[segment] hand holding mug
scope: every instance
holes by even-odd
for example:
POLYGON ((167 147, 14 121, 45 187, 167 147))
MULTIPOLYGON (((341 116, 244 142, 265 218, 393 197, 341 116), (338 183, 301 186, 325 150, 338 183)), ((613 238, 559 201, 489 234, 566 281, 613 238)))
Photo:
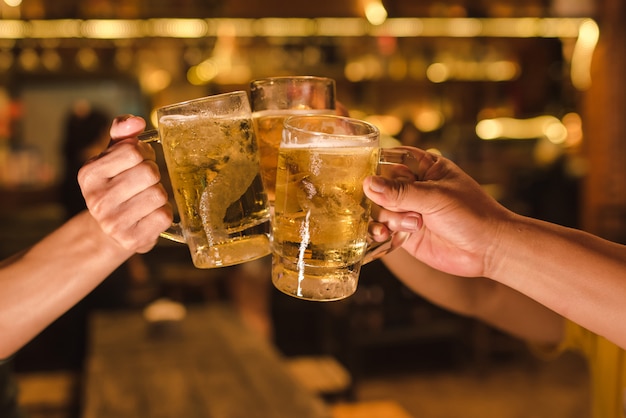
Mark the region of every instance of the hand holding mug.
POLYGON ((363 179, 376 173, 384 164, 394 164, 395 154, 379 148, 379 130, 367 122, 345 117, 326 115, 292 116, 285 121, 283 136, 279 150, 278 169, 276 181, 276 197, 272 219, 272 247, 273 255, 272 278, 274 285, 283 292, 299 298, 311 300, 338 300, 351 295, 356 289, 361 265, 401 245, 407 234, 392 235, 391 245, 381 246, 367 238, 372 204, 363 191, 363 179))

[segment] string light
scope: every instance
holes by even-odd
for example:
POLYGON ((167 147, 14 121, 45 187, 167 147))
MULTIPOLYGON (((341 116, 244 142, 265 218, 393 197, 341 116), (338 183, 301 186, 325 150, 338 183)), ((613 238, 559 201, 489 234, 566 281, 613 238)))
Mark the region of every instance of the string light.
POLYGON ((592 20, 587 18, 388 18, 381 10, 380 18, 324 18, 306 19, 298 18, 232 19, 222 18, 200 19, 175 19, 171 18, 139 20, 113 19, 93 19, 89 20, 69 19, 31 20, 33 21, 3 19, 0 29, 0 39, 17 39, 51 37, 80 37, 90 39, 178 38, 200 39, 217 36, 221 27, 225 25, 232 27, 234 37, 301 37, 305 36, 334 37, 380 36, 382 32, 388 36, 405 37, 507 37, 520 38, 535 37, 558 38, 584 38, 587 46, 592 45, 598 25, 592 20))

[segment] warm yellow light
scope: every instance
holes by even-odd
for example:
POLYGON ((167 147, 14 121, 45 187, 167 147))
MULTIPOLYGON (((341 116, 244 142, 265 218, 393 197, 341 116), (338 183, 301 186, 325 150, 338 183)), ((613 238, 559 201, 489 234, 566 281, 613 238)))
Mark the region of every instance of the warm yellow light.
POLYGON ((422 19, 421 22, 423 26, 423 36, 439 36, 462 37, 472 37, 479 36, 483 30, 483 23, 480 19, 472 18, 429 18, 427 19, 422 19))
POLYGON ((413 118, 413 123, 420 131, 425 132, 431 132, 436 130, 440 128, 443 124, 445 119, 443 115, 440 111, 433 109, 427 109, 418 112, 413 118))
POLYGON ((370 115, 364 119, 378 127, 382 135, 396 136, 400 132, 402 128, 402 120, 396 116, 390 115, 370 115))
POLYGON ((571 66, 571 79, 574 86, 580 90, 586 90, 591 84, 591 78, 590 69, 593 54, 599 38, 599 28, 595 21, 588 19, 581 24, 579 28, 579 35, 573 50, 571 66))
POLYGON ((156 93, 163 90, 169 86, 171 82, 171 76, 169 72, 163 69, 151 69, 141 74, 140 78, 140 82, 142 87, 145 92, 152 94, 156 93))
POLYGON ((478 122, 475 129, 477 136, 482 139, 485 140, 497 139, 503 136, 503 129, 501 121, 499 121, 492 119, 486 119, 478 122))
POLYGON ((373 25, 379 25, 385 22, 387 18, 388 14, 385 8, 380 0, 369 0, 365 5, 365 15, 367 20, 373 25))
POLYGON ((296 37, 304 37, 312 35, 315 29, 315 26, 312 20, 300 18, 263 18, 256 21, 254 26, 255 32, 263 36, 276 37, 287 37, 291 36, 296 37))
POLYGON ((366 71, 365 67, 363 63, 358 61, 354 61, 346 64, 344 71, 344 75, 346 79, 352 82, 358 82, 364 80, 366 76, 366 71))
POLYGON ((221 26, 226 25, 233 26, 235 37, 276 36, 290 37, 317 36, 326 37, 392 36, 399 37, 504 37, 522 38, 526 37, 577 38, 586 30, 582 25, 590 25, 594 22, 585 18, 388 18, 386 11, 380 0, 363 0, 367 18, 338 18, 332 17, 305 19, 299 18, 275 18, 245 19, 216 18, 200 19, 168 18, 137 20, 115 19, 70 20, 52 19, 42 22, 19 20, 12 20, 5 16, 0 27, 0 38, 9 39, 19 38, 58 37, 77 36, 66 33, 70 22, 73 31, 78 27, 79 36, 100 38, 129 39, 140 37, 200 38, 217 36, 221 26))
POLYGON ((567 129, 558 118, 548 115, 543 115, 532 118, 524 119, 509 118, 505 117, 499 118, 481 120, 476 126, 475 130, 478 137, 484 140, 503 139, 528 139, 545 138, 550 142, 554 144, 563 144, 567 138, 567 129))
POLYGON ((206 36, 208 32, 208 25, 207 21, 200 19, 152 19, 150 22, 150 32, 152 36, 159 37, 188 38, 198 38, 206 36))
POLYGON ((582 120, 579 114, 575 113, 567 113, 562 119, 563 124, 567 130, 567 134, 566 145, 572 147, 578 146, 582 141, 583 137, 582 120))
POLYGON ((514 79, 518 76, 519 70, 517 64, 512 61, 496 61, 491 63, 487 63, 485 67, 485 79, 492 81, 505 81, 514 79))
POLYGON ((398 37, 414 37, 422 35, 423 31, 423 24, 421 19, 417 18, 395 18, 393 19, 388 19, 382 24, 372 28, 371 31, 371 35, 376 36, 382 35, 398 37))
POLYGON ((56 38, 77 38, 83 36, 81 29, 81 21, 73 19, 63 19, 59 20, 30 20, 30 36, 33 38, 47 39, 56 38))
POLYGON ((4 3, 11 7, 16 7, 22 4, 22 0, 4 0, 4 3))
POLYGON ((25 48, 20 54, 18 58, 20 64, 25 70, 29 71, 33 71, 39 64, 39 57, 37 53, 34 49, 30 48, 25 48))
POLYGON ((349 37, 367 36, 368 32, 368 22, 363 19, 355 18, 344 18, 340 19, 334 18, 319 18, 315 20, 317 28, 316 34, 321 36, 340 37, 342 36, 349 37))
POLYGON ((89 71, 94 70, 98 67, 99 63, 99 58, 95 51, 91 48, 81 48, 78 52, 76 56, 76 60, 79 66, 84 69, 89 71))
POLYGON ((445 81, 449 79, 450 73, 450 69, 446 64, 442 63, 434 63, 427 67, 426 74, 427 78, 432 82, 436 83, 440 83, 445 81))
POLYGON ((379 58, 376 55, 368 54, 346 64, 344 70, 344 74, 348 80, 355 82, 365 80, 379 79, 384 74, 384 70, 379 58))
POLYGON ((83 22, 81 29, 82 32, 85 37, 99 39, 124 39, 142 37, 144 33, 141 21, 119 20, 106 20, 90 20, 83 22))
POLYGON ((0 26, 0 38, 9 39, 18 39, 26 37, 28 32, 28 25, 25 21, 13 20, 2 20, 0 26))
POLYGON ((41 60, 43 66, 47 69, 51 71, 56 71, 60 69, 62 65, 62 60, 60 56, 57 51, 52 49, 42 51, 41 60))
POLYGON ((187 78, 190 83, 194 85, 202 85, 206 84, 215 78, 219 74, 219 70, 218 66, 213 59, 208 59, 197 65, 190 68, 187 73, 187 78))

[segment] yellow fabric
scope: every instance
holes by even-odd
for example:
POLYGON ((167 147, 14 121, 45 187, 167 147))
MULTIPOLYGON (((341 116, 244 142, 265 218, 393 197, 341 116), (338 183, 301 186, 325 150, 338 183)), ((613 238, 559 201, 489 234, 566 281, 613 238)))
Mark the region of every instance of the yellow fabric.
POLYGON ((566 334, 564 340, 556 352, 562 352, 566 350, 579 351, 587 360, 590 374, 592 405, 592 418, 625 418, 626 372, 626 351, 607 340, 570 321, 566 321, 566 334))

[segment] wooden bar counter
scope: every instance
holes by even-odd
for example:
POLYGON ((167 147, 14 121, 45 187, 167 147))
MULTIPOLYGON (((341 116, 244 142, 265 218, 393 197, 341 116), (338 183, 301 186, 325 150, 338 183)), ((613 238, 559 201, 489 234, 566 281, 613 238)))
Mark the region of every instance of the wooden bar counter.
POLYGON ((306 390, 290 375, 279 353, 271 344, 249 331, 234 312, 225 304, 189 308, 182 320, 154 327, 145 320, 141 311, 105 312, 95 314, 90 321, 90 344, 86 370, 86 380, 83 409, 84 418, 293 418, 329 418, 330 414, 321 399, 306 390))

